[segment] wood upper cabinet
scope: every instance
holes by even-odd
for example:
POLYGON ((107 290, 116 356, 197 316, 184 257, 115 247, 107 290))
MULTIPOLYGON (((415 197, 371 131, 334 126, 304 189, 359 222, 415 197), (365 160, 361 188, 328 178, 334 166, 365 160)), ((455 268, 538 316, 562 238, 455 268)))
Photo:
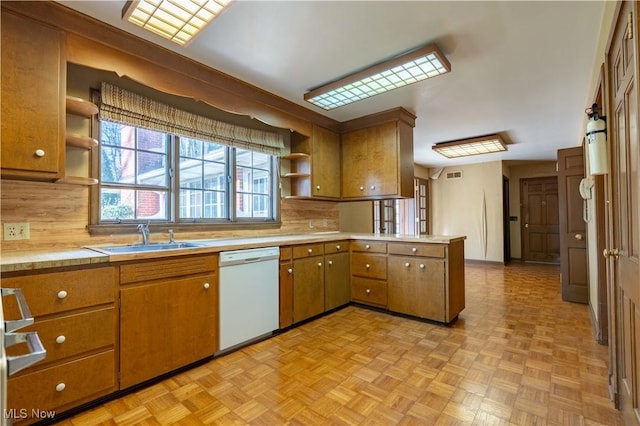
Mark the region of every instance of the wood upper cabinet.
POLYGON ((382 198, 413 197, 413 129, 415 116, 400 108, 343 123, 346 130, 342 133, 342 198, 382 198))
POLYGON ((1 112, 2 116, 1 133, 1 165, 3 178, 54 181, 64 176, 65 170, 65 108, 66 76, 65 33, 47 25, 18 15, 3 9, 1 15, 1 72, 2 76, 1 91, 1 112))
POLYGON ((340 167, 341 161, 340 138, 337 133, 314 124, 311 137, 294 132, 291 137, 290 154, 280 157, 289 163, 283 166, 284 173, 281 177, 290 180, 290 197, 336 199, 340 198, 340 167))
POLYGON ((121 388, 123 389, 213 355, 218 349, 218 288, 217 255, 194 257, 129 264, 121 266, 120 354, 121 388), (145 276, 154 280, 141 281, 145 276))
POLYGON ((311 195, 315 197, 334 198, 340 198, 341 168, 341 161, 340 138, 337 133, 319 126, 313 125, 311 163, 311 195))

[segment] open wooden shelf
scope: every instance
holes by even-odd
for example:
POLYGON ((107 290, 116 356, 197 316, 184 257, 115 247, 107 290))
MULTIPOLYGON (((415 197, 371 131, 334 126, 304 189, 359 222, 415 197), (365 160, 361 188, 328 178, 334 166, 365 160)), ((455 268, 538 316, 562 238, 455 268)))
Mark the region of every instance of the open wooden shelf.
POLYGON ((98 113, 99 110, 97 105, 84 99, 70 96, 66 96, 66 109, 67 113, 81 116, 90 117, 98 113))
POLYGON ((310 177, 310 174, 308 173, 287 173, 283 175, 282 174, 282 178, 303 178, 310 177))
POLYGON ((295 152, 282 156, 281 159, 286 160, 295 160, 305 158, 310 158, 310 155, 306 153, 299 152, 295 152))
POLYGON ((56 183, 71 184, 76 185, 89 186, 98 184, 98 179, 85 177, 69 176, 65 177, 57 180, 56 183))
POLYGON ((98 146, 99 142, 95 139, 90 137, 74 134, 67 134, 65 138, 66 144, 68 146, 85 149, 91 149, 98 146))

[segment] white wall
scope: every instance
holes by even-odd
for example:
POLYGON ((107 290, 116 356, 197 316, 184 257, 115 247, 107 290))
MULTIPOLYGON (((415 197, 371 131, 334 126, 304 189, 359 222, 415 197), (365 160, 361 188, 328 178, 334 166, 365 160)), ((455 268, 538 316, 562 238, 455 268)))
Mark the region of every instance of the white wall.
POLYGON ((484 163, 445 168, 439 178, 432 181, 432 206, 433 234, 438 235, 464 235, 468 238, 465 242, 465 258, 468 259, 503 262, 502 181, 502 161, 484 163), (446 173, 452 171, 462 171, 463 175, 462 179, 446 180, 446 173))
MULTIPOLYGON (((590 106, 597 91, 602 65, 605 59, 605 50, 609 35, 612 25, 617 2, 605 2, 605 6, 600 29, 599 42, 597 48, 592 70, 591 89, 585 96, 585 107, 590 106)), ((589 275, 589 304, 594 318, 598 321, 598 272, 597 256, 601 255, 597 249, 597 232, 595 220, 587 224, 588 243, 589 275)), ((595 205, 592 199, 587 203, 588 217, 595 217, 595 205)), ((587 117, 585 113, 584 120, 583 129, 586 129, 587 117)), ((585 151, 585 159, 588 163, 588 153, 585 151)), ((591 176, 588 172, 588 166, 587 167, 587 177, 591 176)))

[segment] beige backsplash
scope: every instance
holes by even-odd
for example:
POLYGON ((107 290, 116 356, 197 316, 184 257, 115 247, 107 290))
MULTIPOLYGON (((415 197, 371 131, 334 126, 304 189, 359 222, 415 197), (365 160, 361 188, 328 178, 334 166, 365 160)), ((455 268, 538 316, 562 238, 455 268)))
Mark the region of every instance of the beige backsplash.
MULTIPOLYGON (((3 180, 0 185, 1 193, 0 217, 3 223, 30 222, 30 240, 5 241, 2 235, 2 251, 36 250, 61 248, 76 248, 81 246, 108 243, 128 243, 140 240, 138 234, 109 236, 91 236, 86 229, 89 215, 89 187, 60 184, 3 180)), ((222 237, 273 234, 284 234, 333 231, 339 230, 338 202, 294 199, 284 199, 281 207, 282 227, 278 229, 234 231, 179 233, 179 239, 217 238, 222 237)), ((152 234, 152 240, 168 238, 168 235, 152 234)))

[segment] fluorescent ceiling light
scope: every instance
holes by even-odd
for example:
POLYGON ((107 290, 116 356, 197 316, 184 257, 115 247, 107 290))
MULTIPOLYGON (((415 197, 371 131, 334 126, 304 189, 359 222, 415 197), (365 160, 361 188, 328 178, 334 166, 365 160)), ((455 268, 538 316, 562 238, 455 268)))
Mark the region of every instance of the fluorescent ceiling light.
POLYGON ((310 91, 304 95, 304 99, 321 108, 329 110, 360 100, 442 74, 450 72, 452 66, 435 44, 430 44, 358 72, 310 91))
POLYGON ((195 35, 217 16, 221 13, 231 0, 131 0, 126 2, 122 12, 122 18, 132 23, 183 46, 187 45, 195 35))
POLYGON ((476 138, 459 140, 447 142, 439 143, 432 146, 433 150, 448 158, 453 158, 506 151, 508 151, 501 137, 496 134, 476 138))

